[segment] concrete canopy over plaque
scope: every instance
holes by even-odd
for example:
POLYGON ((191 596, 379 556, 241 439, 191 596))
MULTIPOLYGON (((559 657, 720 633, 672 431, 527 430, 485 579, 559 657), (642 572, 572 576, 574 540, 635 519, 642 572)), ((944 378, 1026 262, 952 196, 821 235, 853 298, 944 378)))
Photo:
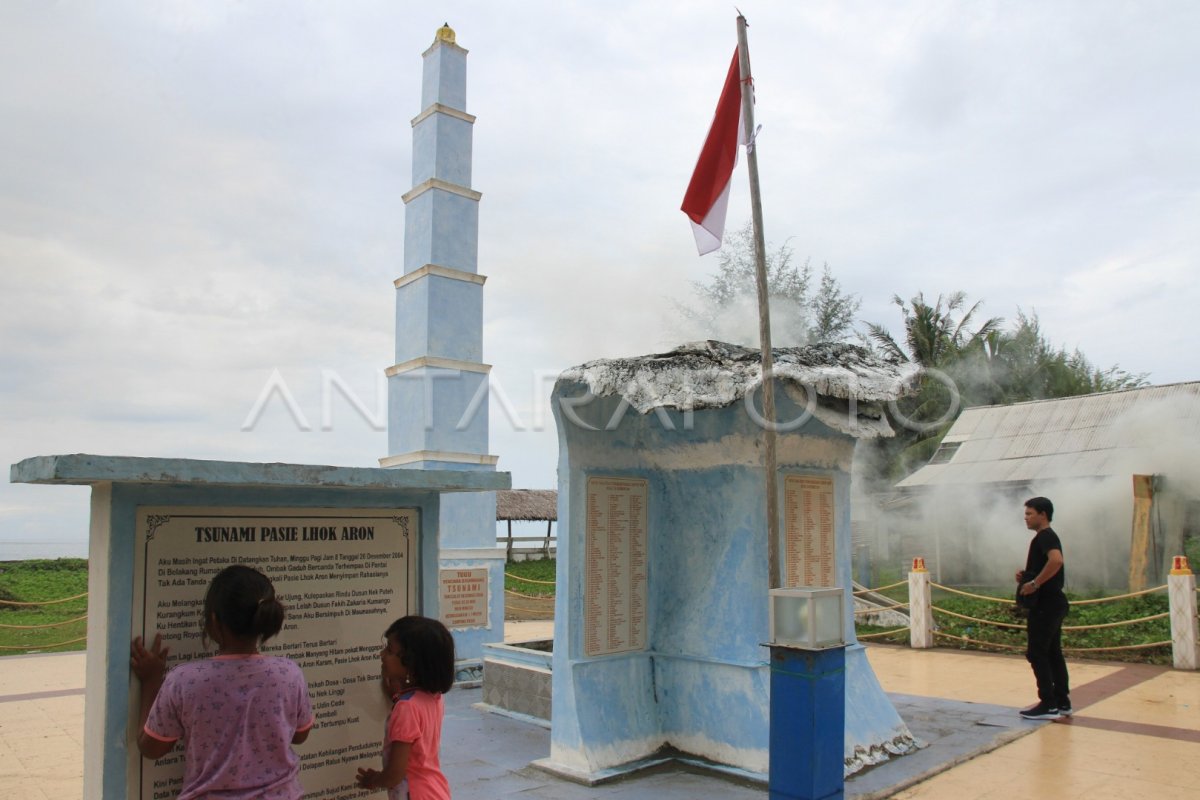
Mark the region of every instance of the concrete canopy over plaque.
MULTIPOLYGON (((77 455, 33 457, 11 467, 12 482, 93 486, 89 558, 88 650, 84 726, 84 797, 120 800, 175 796, 184 767, 178 751, 155 763, 140 758, 135 741, 137 689, 129 670, 130 638, 161 633, 171 652, 171 664, 210 652, 201 639, 201 606, 210 578, 228 564, 245 563, 262 570, 272 581, 288 612, 283 631, 264 646, 265 653, 287 656, 300 665, 308 682, 316 724, 306 743, 297 746, 306 795, 334 799, 362 796, 353 785, 354 764, 376 760, 389 704, 378 686, 380 638, 389 623, 404 614, 443 615, 442 562, 479 560, 481 552, 450 550, 439 545, 442 493, 492 491, 510 486, 508 473, 389 469, 77 455)), ((501 586, 489 586, 486 569, 477 569, 469 589, 478 605, 480 592, 499 594, 501 586)))
MULTIPOLYGON (((553 405, 560 435, 558 577, 554 650, 551 755, 541 766, 588 782, 638 766, 665 753, 679 753, 765 777, 769 745, 768 573, 760 414, 750 403, 761 381, 759 351, 712 341, 689 344, 664 354, 593 362, 565 371, 554 388, 553 405)), ((850 344, 775 349, 780 515, 781 586, 850 586, 849 492, 851 463, 856 439, 892 435, 880 405, 909 392, 917 371, 884 363, 850 344)), ((851 596, 845 593, 846 687, 845 769, 848 773, 914 747, 914 739, 878 684, 854 632, 851 596)))

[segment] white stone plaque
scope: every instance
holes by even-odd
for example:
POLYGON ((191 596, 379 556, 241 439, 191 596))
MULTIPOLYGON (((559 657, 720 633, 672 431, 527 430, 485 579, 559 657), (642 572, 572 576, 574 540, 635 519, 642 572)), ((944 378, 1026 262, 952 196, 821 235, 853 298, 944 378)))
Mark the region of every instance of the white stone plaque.
POLYGON ((646 645, 647 551, 647 509, 648 481, 641 479, 590 477, 587 484, 587 514, 585 538, 584 653, 589 657, 642 650, 646 645))
POLYGON ((472 568, 468 569, 443 569, 439 571, 440 620, 450 629, 478 628, 487 628, 489 624, 489 577, 487 568, 472 568))
MULTIPOLYGON (((201 622, 203 597, 212 577, 226 566, 243 562, 268 575, 287 610, 283 631, 264 645, 263 654, 287 656, 299 664, 307 678, 316 723, 306 742, 295 747, 302 760, 301 779, 307 800, 340 800, 364 794, 353 786, 357 766, 381 767, 380 752, 389 703, 381 689, 379 655, 383 633, 393 620, 417 610, 416 586, 418 515, 413 509, 138 508, 132 631, 148 640, 159 632, 170 649, 170 665, 214 654, 216 645, 203 646, 201 622)), ((131 795, 146 800, 176 796, 182 783, 182 746, 156 763, 140 758, 136 745, 139 687, 133 682, 130 719, 131 795)))
POLYGON ((789 475, 785 479, 784 493, 785 541, 785 575, 787 588, 810 587, 836 587, 835 540, 834 520, 835 514, 834 483, 829 477, 789 475))

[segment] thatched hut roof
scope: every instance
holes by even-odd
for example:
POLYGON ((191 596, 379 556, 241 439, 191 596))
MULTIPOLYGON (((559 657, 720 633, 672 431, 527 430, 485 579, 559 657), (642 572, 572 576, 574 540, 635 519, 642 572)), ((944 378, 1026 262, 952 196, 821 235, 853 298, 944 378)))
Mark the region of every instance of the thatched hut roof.
POLYGON ((520 489, 496 491, 496 520, 521 520, 536 521, 557 520, 557 490, 539 490, 520 489))

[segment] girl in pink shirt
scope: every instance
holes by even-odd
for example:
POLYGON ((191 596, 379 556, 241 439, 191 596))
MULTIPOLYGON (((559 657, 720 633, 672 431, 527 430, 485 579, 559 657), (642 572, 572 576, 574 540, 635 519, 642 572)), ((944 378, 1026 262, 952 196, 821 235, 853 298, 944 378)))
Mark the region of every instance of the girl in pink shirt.
POLYGON ((393 707, 387 723, 383 752, 383 771, 359 767, 355 781, 359 787, 369 789, 387 788, 389 800, 404 800, 404 782, 409 800, 450 800, 449 784, 440 768, 439 759, 440 736, 444 711, 443 694, 451 689, 455 675, 455 650, 452 636, 442 623, 434 619, 418 616, 406 616, 393 623, 385 633, 385 645, 380 655, 384 691, 392 697, 393 707))
POLYGON ((177 800, 211 797, 242 799, 298 800, 304 795, 299 780, 300 759, 290 747, 306 740, 314 721, 305 680, 298 666, 287 658, 262 656, 257 647, 281 630, 285 613, 267 576, 249 566, 234 565, 215 575, 206 593, 203 612, 204 636, 219 645, 216 657, 180 664, 166 672, 167 649, 158 634, 148 650, 139 636, 132 641, 131 667, 142 685, 138 747, 144 758, 158 759, 171 751, 178 740, 184 739, 185 780, 177 800))

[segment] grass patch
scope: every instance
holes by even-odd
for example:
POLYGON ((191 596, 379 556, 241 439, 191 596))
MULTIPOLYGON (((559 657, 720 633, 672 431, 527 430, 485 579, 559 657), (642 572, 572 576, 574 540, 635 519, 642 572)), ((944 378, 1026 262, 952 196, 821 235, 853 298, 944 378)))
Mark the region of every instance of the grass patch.
POLYGON ((26 626, 22 627, 0 627, 0 656, 34 652, 62 652, 86 649, 86 640, 64 645, 59 643, 85 638, 87 612, 87 563, 86 559, 66 558, 62 559, 0 562, 0 599, 34 605, 16 605, 0 602, 0 626, 26 626), (86 595, 66 603, 52 603, 48 602, 81 595, 86 595))
POLYGON ((542 596, 551 596, 555 595, 556 559, 541 559, 540 560, 508 561, 505 567, 505 589, 525 595, 542 596))

